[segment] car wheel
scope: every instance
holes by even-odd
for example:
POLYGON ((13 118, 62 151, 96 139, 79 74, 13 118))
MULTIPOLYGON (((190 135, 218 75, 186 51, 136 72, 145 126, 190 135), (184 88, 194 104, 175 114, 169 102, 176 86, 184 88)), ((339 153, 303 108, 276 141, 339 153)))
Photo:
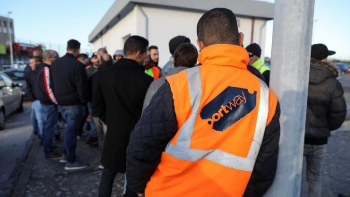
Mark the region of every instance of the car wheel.
POLYGON ((24 111, 23 108, 23 98, 22 96, 19 108, 17 109, 17 113, 22 113, 24 111))
POLYGON ((5 127, 5 115, 4 110, 1 110, 0 113, 0 130, 3 130, 5 127))

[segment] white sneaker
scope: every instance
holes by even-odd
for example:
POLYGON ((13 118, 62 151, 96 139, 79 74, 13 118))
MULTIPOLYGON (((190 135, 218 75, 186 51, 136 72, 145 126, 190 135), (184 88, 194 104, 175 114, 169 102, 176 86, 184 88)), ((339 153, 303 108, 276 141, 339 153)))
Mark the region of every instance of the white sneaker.
POLYGON ((67 163, 67 156, 66 155, 62 155, 62 156, 59 161, 59 162, 64 164, 67 163))
POLYGON ((68 163, 66 163, 65 170, 69 171, 74 170, 78 170, 83 169, 87 167, 87 165, 77 160, 73 163, 66 162, 68 163))
POLYGON ((104 168, 104 167, 101 163, 98 167, 98 169, 103 170, 104 168))

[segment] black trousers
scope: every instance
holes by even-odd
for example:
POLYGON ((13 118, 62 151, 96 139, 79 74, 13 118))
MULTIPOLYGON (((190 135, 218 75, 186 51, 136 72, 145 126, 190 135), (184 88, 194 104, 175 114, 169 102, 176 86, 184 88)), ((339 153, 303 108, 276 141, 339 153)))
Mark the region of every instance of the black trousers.
MULTIPOLYGON (((99 188, 99 197, 111 197, 111 193, 112 194, 114 180, 117 174, 117 172, 105 168, 103 171, 99 188)), ((137 193, 132 191, 126 185, 126 192, 124 196, 127 197, 138 197, 137 193)))

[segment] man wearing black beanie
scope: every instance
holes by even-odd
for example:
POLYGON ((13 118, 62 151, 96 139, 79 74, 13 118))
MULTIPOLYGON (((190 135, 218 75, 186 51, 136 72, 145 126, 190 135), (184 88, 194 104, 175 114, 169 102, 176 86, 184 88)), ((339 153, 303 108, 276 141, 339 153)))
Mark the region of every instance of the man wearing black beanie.
POLYGON ((249 64, 250 64, 257 69, 258 69, 265 79, 266 84, 269 86, 270 73, 270 69, 268 66, 264 65, 262 60, 260 59, 261 55, 261 49, 259 45, 255 43, 253 43, 246 47, 247 52, 248 50, 250 60, 249 64))
POLYGON ((172 69, 174 68, 174 64, 173 57, 174 53, 178 46, 179 46, 184 43, 191 43, 190 39, 184 36, 177 36, 173 38, 169 41, 169 48, 171 55, 172 55, 170 59, 164 66, 161 72, 161 76, 167 76, 167 72, 172 69))

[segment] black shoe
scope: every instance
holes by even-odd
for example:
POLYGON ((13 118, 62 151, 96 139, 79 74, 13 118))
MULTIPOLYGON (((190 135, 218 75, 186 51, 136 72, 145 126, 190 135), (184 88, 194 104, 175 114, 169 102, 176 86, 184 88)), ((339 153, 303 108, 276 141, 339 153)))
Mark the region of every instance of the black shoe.
POLYGON ((91 129, 91 127, 90 122, 86 122, 86 130, 90 131, 91 129))
POLYGON ((338 197, 350 197, 350 193, 349 195, 342 194, 341 195, 340 193, 338 197))
POLYGON ((44 145, 43 144, 43 139, 41 139, 39 143, 40 146, 44 145))
POLYGON ((55 135, 55 141, 58 142, 62 139, 61 138, 60 135, 55 135))
POLYGON ((96 137, 90 137, 86 142, 86 144, 92 144, 98 141, 98 138, 96 137))
POLYGON ((98 141, 97 141, 95 142, 94 142, 90 144, 88 144, 92 147, 97 147, 95 148, 99 147, 98 141))
MULTIPOLYGON (((55 153, 56 152, 60 150, 60 147, 58 146, 52 146, 52 147, 55 153)), ((62 156, 62 155, 61 154, 61 156, 62 156)))
POLYGON ((38 131, 33 131, 34 136, 35 135, 39 135, 38 131))

